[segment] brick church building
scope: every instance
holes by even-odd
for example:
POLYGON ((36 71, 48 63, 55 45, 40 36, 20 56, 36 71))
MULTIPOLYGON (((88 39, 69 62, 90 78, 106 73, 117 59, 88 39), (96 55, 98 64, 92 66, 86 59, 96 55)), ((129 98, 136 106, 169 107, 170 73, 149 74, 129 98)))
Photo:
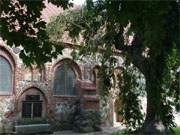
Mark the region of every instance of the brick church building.
MULTIPOLYGON (((63 104, 70 104, 74 102, 78 99, 81 99, 81 107, 84 109, 92 109, 101 110, 102 108, 106 109, 107 116, 105 119, 105 123, 112 125, 116 122, 121 120, 116 114, 115 108, 116 100, 115 102, 116 97, 115 86, 112 89, 113 92, 110 93, 110 97, 108 101, 108 105, 106 107, 101 104, 99 93, 99 87, 98 68, 99 66, 98 57, 93 58, 86 58, 83 60, 78 60, 74 61, 70 55, 72 51, 71 47, 67 44, 64 49, 62 55, 59 55, 57 59, 52 59, 52 62, 46 62, 43 66, 39 68, 35 65, 33 65, 26 67, 21 60, 18 55, 21 48, 11 48, 7 46, 5 42, 0 39, 0 113, 1 119, 6 118, 17 120, 25 118, 39 118, 56 119, 57 113, 62 110, 63 104)), ((43 14, 46 20, 49 15, 49 10, 53 8, 53 5, 47 5, 47 6, 43 14)), ((123 60, 119 60, 115 74, 119 73, 118 68, 121 64, 123 60)))

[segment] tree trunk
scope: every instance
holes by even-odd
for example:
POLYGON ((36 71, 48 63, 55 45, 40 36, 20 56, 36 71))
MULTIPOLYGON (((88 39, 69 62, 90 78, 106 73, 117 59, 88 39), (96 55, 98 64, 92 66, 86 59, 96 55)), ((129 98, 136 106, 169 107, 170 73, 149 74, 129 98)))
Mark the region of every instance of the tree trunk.
POLYGON ((160 89, 160 87, 158 85, 158 81, 159 81, 155 75, 153 76, 152 74, 152 77, 146 77, 146 85, 147 99, 147 103, 146 116, 145 121, 142 128, 143 135, 166 135, 167 133, 166 127, 164 126, 160 118, 159 113, 161 106, 161 98, 160 96, 161 94, 158 89, 160 89))

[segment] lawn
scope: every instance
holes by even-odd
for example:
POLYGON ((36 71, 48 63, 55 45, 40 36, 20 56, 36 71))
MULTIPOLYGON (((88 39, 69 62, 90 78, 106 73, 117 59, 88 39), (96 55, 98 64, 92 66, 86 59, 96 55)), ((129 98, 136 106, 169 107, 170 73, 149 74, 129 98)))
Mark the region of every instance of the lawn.
MULTIPOLYGON (((179 126, 174 129, 175 133, 175 134, 172 135, 180 135, 180 126, 179 126)), ((119 133, 111 134, 114 135, 131 135, 129 133, 125 133, 127 134, 120 132, 119 133)))
POLYGON ((175 133, 175 135, 180 135, 180 126, 179 126, 174 129, 175 133))

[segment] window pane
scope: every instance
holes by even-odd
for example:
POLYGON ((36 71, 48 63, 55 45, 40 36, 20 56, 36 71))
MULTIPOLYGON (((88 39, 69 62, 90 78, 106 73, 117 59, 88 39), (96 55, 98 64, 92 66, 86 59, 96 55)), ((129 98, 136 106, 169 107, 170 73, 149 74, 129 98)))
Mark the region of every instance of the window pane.
POLYGON ((70 68, 68 64, 64 64, 58 68, 57 69, 55 73, 54 88, 54 94, 57 95, 74 95, 76 94, 75 89, 75 81, 76 77, 74 71, 70 68))
POLYGON ((64 95, 65 93, 65 73, 64 66, 62 66, 58 68, 57 69, 55 73, 54 88, 54 94, 57 95, 64 95))
POLYGON ((7 60, 4 58, 0 56, 0 91, 10 91, 12 87, 11 84, 12 86, 11 77, 11 68, 7 60))
POLYGON ((67 95, 75 95, 76 94, 75 91, 75 76, 74 71, 70 68, 68 68, 67 73, 66 82, 67 88, 66 86, 67 90, 67 95))
POLYGON ((23 102, 22 107, 22 117, 26 118, 30 118, 31 116, 31 104, 33 103, 23 102))
POLYGON ((42 103, 40 102, 36 102, 38 103, 33 103, 33 117, 41 117, 42 113, 42 103))

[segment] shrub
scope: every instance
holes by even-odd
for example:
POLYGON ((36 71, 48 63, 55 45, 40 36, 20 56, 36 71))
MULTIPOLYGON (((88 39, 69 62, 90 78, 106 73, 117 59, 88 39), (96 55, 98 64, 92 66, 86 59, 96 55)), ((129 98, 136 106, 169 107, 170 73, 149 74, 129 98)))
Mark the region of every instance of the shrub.
POLYGON ((93 110, 80 110, 78 114, 77 113, 74 119, 73 128, 73 130, 76 132, 84 133, 89 132, 98 131, 100 130, 101 120, 100 114, 99 111, 93 110))
POLYGON ((95 110, 85 110, 81 108, 80 101, 78 100, 73 103, 69 104, 65 102, 62 102, 57 105, 57 109, 56 114, 57 115, 55 121, 52 122, 52 129, 53 131, 58 130, 72 130, 72 129, 76 132, 84 133, 89 132, 98 131, 100 130, 101 120, 100 112, 95 110))
POLYGON ((73 123, 74 117, 76 106, 76 102, 74 103, 68 104, 70 103, 65 102, 61 102, 57 104, 56 109, 56 117, 55 121, 52 122, 53 128, 53 130, 70 130, 72 129, 72 125, 73 123))

